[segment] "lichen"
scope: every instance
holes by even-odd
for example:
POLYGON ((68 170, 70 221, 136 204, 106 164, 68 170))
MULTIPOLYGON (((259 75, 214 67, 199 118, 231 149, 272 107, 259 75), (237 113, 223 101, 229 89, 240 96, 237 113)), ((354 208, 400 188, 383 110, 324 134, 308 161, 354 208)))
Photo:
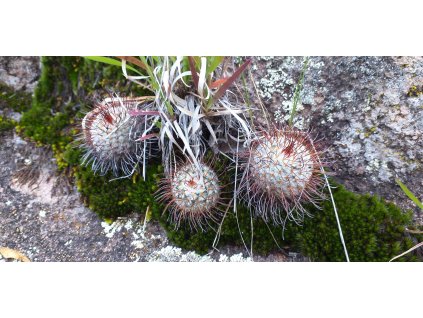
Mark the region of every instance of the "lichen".
POLYGON ((415 85, 412 85, 407 93, 407 96, 412 97, 418 97, 423 94, 423 85, 422 85, 419 87, 415 85))

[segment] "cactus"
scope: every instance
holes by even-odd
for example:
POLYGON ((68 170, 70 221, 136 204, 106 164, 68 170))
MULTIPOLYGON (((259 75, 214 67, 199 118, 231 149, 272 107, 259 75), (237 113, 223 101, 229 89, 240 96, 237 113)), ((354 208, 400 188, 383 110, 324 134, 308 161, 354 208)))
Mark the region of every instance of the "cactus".
POLYGON ((306 212, 301 203, 308 202, 316 203, 323 197, 319 190, 323 184, 320 167, 320 158, 321 152, 317 151, 309 133, 289 128, 283 129, 275 129, 271 132, 265 132, 259 133, 257 138, 251 143, 241 189, 244 193, 244 197, 249 207, 253 207, 257 215, 262 217, 266 221, 272 219, 275 224, 284 224, 286 218, 301 223, 306 212), (281 210, 287 213, 282 215, 281 210))
POLYGON ((144 138, 146 131, 154 129, 153 120, 154 116, 132 116, 131 112, 148 109, 148 104, 139 99, 127 98, 115 97, 107 98, 101 102, 95 104, 94 108, 86 114, 82 121, 82 146, 86 151, 82 159, 83 164, 87 165, 91 164, 92 170, 103 175, 111 170, 116 177, 123 172, 127 176, 132 175, 138 164, 145 164, 146 160, 151 156, 151 151, 154 146, 152 140, 144 138))
POLYGON ((161 188, 157 197, 160 200, 167 203, 165 210, 169 208, 170 211, 171 221, 175 223, 178 228, 180 225, 181 221, 186 221, 195 228, 199 227, 203 229, 202 225, 210 220, 216 221, 220 213, 218 208, 222 201, 221 196, 221 188, 217 174, 214 170, 204 163, 199 163, 199 169, 195 164, 187 163, 177 168, 168 178, 163 179, 161 188))

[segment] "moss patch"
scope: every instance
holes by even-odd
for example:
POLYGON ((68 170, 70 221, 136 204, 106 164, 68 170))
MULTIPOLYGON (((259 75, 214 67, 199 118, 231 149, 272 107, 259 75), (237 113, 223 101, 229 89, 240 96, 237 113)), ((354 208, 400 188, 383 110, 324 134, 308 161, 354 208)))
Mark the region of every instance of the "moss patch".
POLYGON ((156 215, 162 210, 159 204, 155 201, 154 196, 162 169, 161 165, 155 164, 150 164, 147 174, 145 182, 139 174, 134 174, 132 178, 110 181, 113 177, 110 175, 102 176, 94 175, 90 168, 80 168, 76 170, 76 177, 78 190, 82 193, 85 198, 85 203, 103 219, 113 219, 133 213, 131 212, 144 213, 148 207, 151 212, 156 215))
MULTIPOLYGON (((400 209, 391 203, 387 203, 375 196, 355 194, 346 190, 343 186, 339 186, 333 192, 351 261, 386 261, 410 248, 415 244, 411 237, 405 233, 405 228, 412 223, 412 213, 402 213, 400 209)), ((284 249, 300 252, 316 261, 345 261, 345 256, 340 240, 335 215, 330 201, 326 201, 323 205, 322 211, 310 206, 308 209, 315 217, 306 219, 303 226, 299 226, 293 223, 288 223, 282 239, 282 227, 268 226, 260 219, 253 220, 253 250, 257 253, 265 255, 278 249, 276 242, 284 249)), ((218 246, 231 245, 242 246, 241 232, 248 247, 250 246, 251 230, 250 215, 248 210, 242 207, 238 211, 239 230, 234 212, 230 211, 224 221, 218 246)), ((192 233, 189 228, 183 227, 176 232, 172 225, 167 223, 165 217, 161 217, 161 222, 166 229, 170 240, 179 246, 205 254, 212 245, 215 236, 214 232, 210 230, 205 233, 192 233)), ((399 259, 403 261, 417 260, 415 255, 411 254, 399 259)))
POLYGON ((9 109, 18 112, 23 112, 27 110, 31 107, 31 94, 26 92, 20 91, 16 91, 12 88, 1 82, 0 83, 0 109, 9 109))
POLYGON ((14 120, 6 118, 2 116, 0 116, 0 134, 6 131, 11 130, 15 127, 16 123, 14 120))
POLYGON ((28 110, 31 106, 31 94, 21 91, 16 91, 12 88, 1 82, 0 83, 0 110, 2 110, 4 116, 0 116, 0 133, 11 130, 18 124, 13 119, 7 118, 8 112, 12 111, 17 112, 22 112, 28 110))
POLYGON ((71 131, 72 126, 81 117, 82 113, 90 108, 93 100, 98 91, 107 89, 119 91, 123 95, 128 94, 132 85, 127 83, 124 79, 119 68, 111 66, 104 66, 80 57, 43 57, 41 77, 35 91, 31 109, 24 113, 19 128, 24 135, 44 145, 55 145, 57 152, 62 152, 65 146, 74 139, 74 134, 78 131, 71 131))
MULTIPOLYGON (((334 196, 345 240, 351 261, 388 261, 393 257, 405 251, 414 245, 413 240, 405 232, 405 228, 412 223, 412 212, 404 213, 397 207, 375 196, 355 194, 346 190, 343 186, 338 186, 334 192, 334 196)), ((299 228, 295 239, 295 243, 302 253, 318 261, 346 261, 340 240, 336 221, 330 200, 323 204, 323 211, 315 211, 315 217, 311 219, 306 219, 303 227, 299 228)), ((416 260, 416 257, 410 254, 398 260, 416 260)))

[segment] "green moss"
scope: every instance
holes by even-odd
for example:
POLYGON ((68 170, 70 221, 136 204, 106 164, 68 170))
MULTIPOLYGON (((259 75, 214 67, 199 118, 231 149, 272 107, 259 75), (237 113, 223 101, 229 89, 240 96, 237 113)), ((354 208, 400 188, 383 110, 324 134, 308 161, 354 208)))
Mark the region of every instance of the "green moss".
MULTIPOLYGON (((174 226, 168 222, 168 212, 163 215, 157 214, 152 216, 160 221, 161 225, 166 229, 169 240, 176 245, 189 250, 194 250, 198 253, 205 254, 211 249, 217 233, 212 229, 208 229, 204 232, 194 232, 184 223, 177 231, 174 226)), ((230 246, 244 246, 243 239, 248 248, 250 248, 251 242, 251 223, 250 212, 244 207, 240 206, 237 210, 237 218, 231 208, 228 212, 223 222, 217 247, 230 246)), ((260 219, 253 219, 253 251, 258 254, 265 255, 278 249, 278 245, 285 249, 289 249, 293 242, 293 232, 290 230, 284 233, 285 239, 282 239, 282 228, 279 226, 267 225, 260 219)))
POLYGON ((6 118, 2 116, 0 116, 0 133, 2 133, 6 131, 11 130, 15 127, 16 123, 14 120, 6 118))
MULTIPOLYGON (((392 203, 387 203, 375 196, 355 194, 346 190, 343 186, 338 186, 333 193, 336 202, 346 244, 352 261, 388 261, 393 257, 405 251, 415 244, 405 233, 405 228, 412 223, 412 214, 403 212, 392 203)), ((314 218, 305 220, 304 226, 298 230, 296 237, 296 243, 301 252, 317 261, 346 261, 340 240, 336 221, 330 201, 325 201, 322 211, 316 212, 314 218)), ((411 254, 402 258, 401 260, 415 260, 415 256, 411 254)))
POLYGON ((12 88, 1 82, 0 83, 0 109, 10 109, 17 112, 22 112, 28 110, 31 106, 31 94, 21 91, 16 91, 12 88))
MULTIPOLYGON (((42 144, 54 145, 61 150, 63 145, 67 144, 73 140, 73 136, 69 132, 69 125, 73 124, 77 113, 81 110, 88 107, 94 91, 103 88, 99 83, 100 79, 104 81, 101 76, 102 70, 99 69, 98 65, 79 57, 42 57, 42 71, 39 83, 35 90, 31 109, 24 113, 20 125, 20 129, 25 135, 42 144)), ((119 70, 117 69, 115 74, 114 79, 118 77, 119 70)), ((108 81, 102 83, 106 86, 112 83, 108 81)))
MULTIPOLYGON (((355 194, 346 190, 343 186, 338 186, 333 193, 337 205, 344 236, 349 252, 350 260, 355 261, 386 261, 410 248, 416 243, 405 232, 406 226, 410 226, 412 219, 411 213, 402 213, 399 208, 374 196, 355 194)), ((264 255, 272 251, 278 250, 278 245, 286 250, 300 252, 316 261, 345 261, 345 255, 341 244, 334 212, 330 201, 325 201, 321 211, 309 206, 308 209, 315 217, 306 219, 302 227, 289 222, 282 238, 282 227, 268 226, 260 219, 253 220, 253 252, 264 255)), ((216 234, 213 230, 195 233, 187 227, 182 227, 177 231, 167 221, 167 213, 163 216, 155 214, 168 233, 168 237, 173 243, 186 249, 194 250, 203 254, 209 252, 216 234)), ((224 219, 218 246, 231 245, 243 246, 240 231, 249 249, 251 234, 250 212, 242 206, 238 210, 238 224, 234 214, 231 210, 224 219)), ((416 260, 416 256, 412 254, 399 259, 403 261, 416 260)))
POLYGON ((90 168, 80 168, 75 172, 78 190, 83 194, 86 204, 103 219, 115 219, 133 212, 144 213, 148 207, 154 213, 158 213, 161 209, 159 204, 155 201, 154 196, 162 169, 160 165, 152 163, 147 171, 146 181, 143 181, 142 177, 136 173, 132 179, 122 179, 111 181, 114 178, 110 175, 103 176, 94 175, 90 168))
POLYGON ((8 111, 22 112, 29 109, 31 105, 31 94, 21 91, 16 91, 12 88, 1 82, 0 83, 0 109, 5 111, 5 116, 0 116, 0 133, 13 129, 17 124, 13 119, 6 118, 8 111))

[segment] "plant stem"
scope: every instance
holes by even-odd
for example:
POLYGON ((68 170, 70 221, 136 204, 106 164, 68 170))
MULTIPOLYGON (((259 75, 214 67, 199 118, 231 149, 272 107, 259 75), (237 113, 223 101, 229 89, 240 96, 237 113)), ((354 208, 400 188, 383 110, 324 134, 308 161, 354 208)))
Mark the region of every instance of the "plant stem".
POLYGON ((302 90, 304 80, 305 72, 308 66, 309 59, 307 56, 304 61, 303 68, 298 82, 295 89, 293 103, 290 117, 289 122, 289 126, 292 126, 294 117, 296 115, 297 105, 300 98, 300 94, 302 90))

